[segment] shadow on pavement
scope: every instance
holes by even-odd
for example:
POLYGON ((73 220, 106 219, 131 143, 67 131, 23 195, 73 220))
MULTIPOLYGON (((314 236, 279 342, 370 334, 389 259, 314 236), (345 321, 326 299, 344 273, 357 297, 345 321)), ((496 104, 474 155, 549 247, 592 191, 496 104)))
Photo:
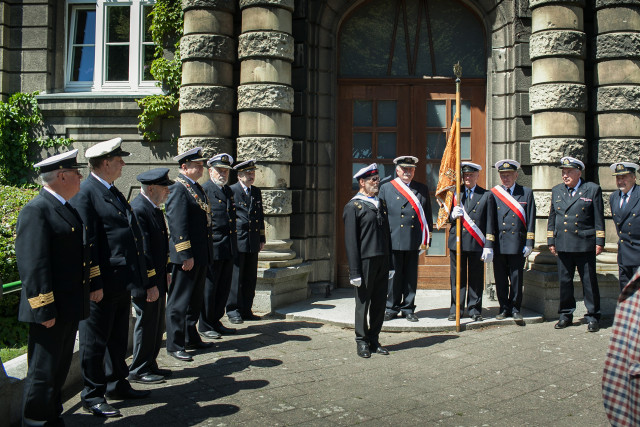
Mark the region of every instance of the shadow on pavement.
POLYGON ((445 342, 451 339, 456 339, 460 337, 457 335, 433 335, 419 338, 412 340, 390 345, 384 345, 390 351, 397 351, 410 349, 415 348, 422 348, 427 347, 445 342))

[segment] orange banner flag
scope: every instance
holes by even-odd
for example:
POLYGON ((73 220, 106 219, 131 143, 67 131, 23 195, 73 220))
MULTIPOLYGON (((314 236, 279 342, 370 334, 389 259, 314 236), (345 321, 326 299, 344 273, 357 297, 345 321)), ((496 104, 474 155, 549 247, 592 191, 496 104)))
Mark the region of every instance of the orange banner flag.
POLYGON ((440 207, 438 214, 436 225, 438 231, 447 223, 452 206, 454 195, 456 188, 456 180, 457 176, 456 169, 456 149, 457 135, 460 131, 457 125, 457 113, 453 119, 447 142, 441 163, 439 173, 439 178, 437 188, 435 194, 438 203, 440 207))

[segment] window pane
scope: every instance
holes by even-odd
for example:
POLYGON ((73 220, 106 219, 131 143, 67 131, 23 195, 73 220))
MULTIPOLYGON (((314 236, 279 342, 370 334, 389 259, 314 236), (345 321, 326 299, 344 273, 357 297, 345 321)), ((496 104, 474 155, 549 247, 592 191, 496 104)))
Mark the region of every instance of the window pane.
POLYGON ((395 178, 395 164, 391 163, 392 164, 384 164, 378 163, 379 174, 381 181, 387 177, 391 177, 395 178))
MULTIPOLYGON (((438 214, 440 207, 434 194, 430 194, 430 198, 432 213, 432 219, 431 217, 432 224, 436 224, 437 220, 438 214)), ((435 188, 429 188, 430 191, 435 191, 435 188)))
POLYGON ((470 160, 471 158, 470 136, 470 132, 462 132, 460 138, 461 136, 461 158, 463 159, 470 160))
POLYGON ((396 157, 396 133, 379 133, 378 136, 377 159, 392 159, 396 157))
POLYGON ((143 42, 153 42, 150 27, 152 23, 152 17, 151 12, 153 7, 149 5, 143 7, 143 14, 144 18, 143 23, 144 28, 143 29, 143 42))
POLYGON ((432 127, 447 128, 446 119, 446 100, 439 100, 437 101, 427 101, 427 126, 432 127))
POLYGON ((384 127, 395 127, 397 124, 397 101, 378 101, 377 122, 377 126, 384 127))
POLYGON ((373 124, 372 101, 354 101, 353 108, 353 126, 372 126, 373 124))
POLYGON ((154 53, 155 47, 154 45, 143 45, 143 58, 144 62, 143 67, 143 80, 150 81, 155 80, 151 73, 151 65, 153 61, 154 57, 154 53))
POLYGON ((71 81, 93 81, 94 74, 95 52, 94 46, 85 46, 81 47, 73 47, 72 70, 71 81))
POLYGON ((77 10, 76 15, 76 30, 74 44, 95 44, 95 11, 85 10, 77 10))
POLYGON ((353 141, 352 158, 373 158, 372 141, 372 133, 361 133, 357 132, 353 134, 353 141))
POLYGON ((442 256, 446 254, 446 234, 445 230, 435 230, 431 233, 432 243, 428 251, 428 255, 432 256, 433 255, 438 255, 442 256))
POLYGON ((436 133, 427 133, 427 152, 426 159, 441 159, 443 155, 446 145, 446 133, 442 132, 436 133))
POLYGON ((428 189, 434 192, 437 186, 440 164, 440 162, 436 163, 428 163, 426 166, 427 183, 428 189))
MULTIPOLYGON (((470 101, 463 100, 461 104, 461 127, 471 127, 470 112, 470 101)), ((451 111, 451 119, 453 120, 456 110, 456 103, 453 99, 451 106, 452 110, 451 111)))
POLYGON ((130 23, 130 9, 128 6, 124 7, 120 6, 117 7, 111 6, 107 8, 108 19, 107 22, 107 43, 129 43, 130 23))
POLYGON ((115 46, 107 46, 106 58, 107 62, 106 73, 107 71, 106 80, 109 81, 129 81, 129 46, 123 46, 117 45, 115 46))

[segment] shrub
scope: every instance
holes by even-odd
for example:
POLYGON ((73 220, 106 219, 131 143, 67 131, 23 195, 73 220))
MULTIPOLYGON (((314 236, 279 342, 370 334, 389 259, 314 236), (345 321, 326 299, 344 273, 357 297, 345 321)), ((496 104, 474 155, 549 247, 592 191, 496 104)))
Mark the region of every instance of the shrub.
POLYGON ((0 276, 4 284, 19 280, 19 276, 17 268, 15 250, 15 237, 17 217, 19 212, 24 205, 38 194, 38 191, 31 189, 25 189, 6 186, 0 186, 0 276))

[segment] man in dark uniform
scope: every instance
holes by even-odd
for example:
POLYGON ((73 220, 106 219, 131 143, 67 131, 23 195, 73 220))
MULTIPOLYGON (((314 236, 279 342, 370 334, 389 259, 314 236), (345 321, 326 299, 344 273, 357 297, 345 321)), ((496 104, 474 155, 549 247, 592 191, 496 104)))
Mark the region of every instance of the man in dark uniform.
POLYGON ((181 172, 176 179, 176 183, 170 187, 170 194, 166 203, 166 216, 170 234, 170 270, 172 278, 168 293, 166 312, 167 334, 166 345, 168 354, 180 361, 193 361, 192 356, 184 350, 191 349, 206 349, 214 344, 202 341, 196 328, 202 304, 205 278, 208 266, 212 259, 211 218, 210 206, 205 192, 197 181, 203 175, 203 166, 202 147, 196 147, 173 158, 179 163, 181 172))
POLYGON ((502 185, 498 185, 491 190, 490 202, 494 204, 494 228, 496 235, 487 233, 486 237, 485 248, 493 250, 494 256, 493 260, 496 289, 500 307, 500 312, 495 318, 501 320, 513 315, 514 321, 518 324, 524 324, 521 308, 523 281, 523 271, 525 259, 529 256, 533 248, 535 237, 535 225, 536 209, 532 190, 516 183, 520 165, 516 160, 505 159, 497 162, 495 166, 499 173, 502 185))
POLYGON ((103 295, 103 299, 92 298, 89 317, 80 323, 80 354, 84 387, 81 394, 84 409, 97 416, 111 417, 120 415, 119 411, 106 402, 105 396, 111 399, 145 398, 151 392, 134 390, 127 379, 128 369, 125 359, 127 355, 129 320, 131 309, 131 296, 145 297, 148 283, 142 235, 136 219, 125 197, 112 183, 121 176, 124 163, 122 157, 131 155, 121 149, 122 138, 116 138, 94 145, 85 151, 91 170, 90 176, 82 183, 80 191, 70 202, 77 209, 87 229, 88 240, 92 246, 91 291, 97 295, 103 295))
POLYGON ((28 354, 28 371, 24 385, 22 414, 24 426, 63 425, 61 391, 69 370, 79 321, 85 319, 89 313, 89 289, 90 253, 84 226, 79 215, 67 202, 79 191, 81 177, 76 160, 78 149, 53 156, 35 165, 39 169, 41 180, 44 186, 40 193, 22 209, 18 217, 15 249, 22 286, 18 320, 29 323, 28 354))
POLYGON ((167 267, 169 253, 168 236, 163 213, 159 207, 167 200, 169 192, 168 186, 175 183, 168 178, 169 168, 157 168, 142 173, 137 176, 137 180, 141 183, 141 193, 130 203, 137 219, 143 235, 148 278, 151 287, 147 289, 147 295, 143 297, 133 297, 132 301, 136 314, 133 342, 133 359, 129 369, 129 381, 146 384, 154 384, 164 382, 164 377, 170 375, 171 371, 159 368, 156 359, 159 353, 165 329, 165 311, 168 280, 167 267))
POLYGON ((461 217, 461 250, 460 301, 461 318, 466 298, 467 311, 470 318, 475 321, 482 321, 482 295, 484 287, 484 273, 483 262, 487 263, 492 261, 493 253, 491 249, 485 249, 486 234, 493 234, 494 203, 489 203, 490 192, 477 185, 479 173, 482 169, 480 165, 470 162, 462 162, 461 164, 464 187, 462 191, 462 200, 460 204, 452 209, 448 245, 450 253, 451 306, 448 320, 456 321, 456 270, 457 266, 456 251, 456 236, 457 218, 461 217))
POLYGON ((415 312, 415 298, 417 289, 418 269, 418 261, 419 255, 425 252, 430 242, 430 233, 432 229, 432 215, 429 191, 426 185, 413 180, 418 159, 412 156, 402 156, 394 159, 396 176, 381 185, 379 197, 387 205, 393 253, 393 262, 396 269, 393 279, 389 282, 386 306, 385 321, 395 318, 399 312, 409 321, 417 322, 418 318, 415 312))
POLYGON ((636 183, 636 173, 640 168, 638 164, 627 162, 618 162, 610 166, 616 179, 616 184, 619 191, 613 192, 610 197, 611 212, 618 236, 619 285, 622 291, 640 265, 640 191, 636 183))
POLYGON ((252 310, 257 278, 258 253, 263 249, 266 241, 262 199, 261 190, 253 185, 255 180, 256 160, 252 159, 240 163, 234 166, 238 177, 238 182, 229 187, 233 193, 236 209, 237 247, 238 252, 234 259, 234 263, 231 288, 226 306, 227 315, 231 323, 238 324, 243 323, 243 320, 257 320, 261 318, 253 314, 252 310))
POLYGON ((235 205, 232 192, 227 184, 233 158, 224 152, 213 157, 208 162, 210 178, 203 186, 211 205, 213 224, 213 261, 208 267, 204 291, 204 300, 198 326, 200 334, 208 338, 221 338, 222 334, 235 334, 235 329, 225 327, 220 321, 224 314, 227 301, 230 292, 233 269, 233 260, 237 252, 237 244, 235 220, 235 205))
POLYGON ((393 263, 390 232, 387 209, 383 200, 378 199, 379 180, 378 165, 374 163, 359 170, 353 177, 359 182, 359 192, 344 206, 343 215, 345 230, 345 244, 349 267, 350 282, 355 288, 355 331, 358 357, 369 358, 373 352, 387 356, 390 352, 379 343, 379 335, 384 319, 386 293, 389 281, 393 276, 393 263))
POLYGON ((605 244, 604 215, 601 187, 594 183, 586 182, 581 179, 584 163, 572 157, 562 157, 560 165, 563 183, 553 187, 551 195, 551 203, 547 229, 547 241, 550 252, 558 258, 558 271, 560 290, 559 320, 554 327, 558 330, 571 325, 576 305, 574 294, 573 278, 577 269, 583 285, 584 302, 587 310, 585 317, 588 323, 588 332, 595 332, 599 330, 600 306, 600 298, 596 272, 596 256, 601 253, 605 244))

